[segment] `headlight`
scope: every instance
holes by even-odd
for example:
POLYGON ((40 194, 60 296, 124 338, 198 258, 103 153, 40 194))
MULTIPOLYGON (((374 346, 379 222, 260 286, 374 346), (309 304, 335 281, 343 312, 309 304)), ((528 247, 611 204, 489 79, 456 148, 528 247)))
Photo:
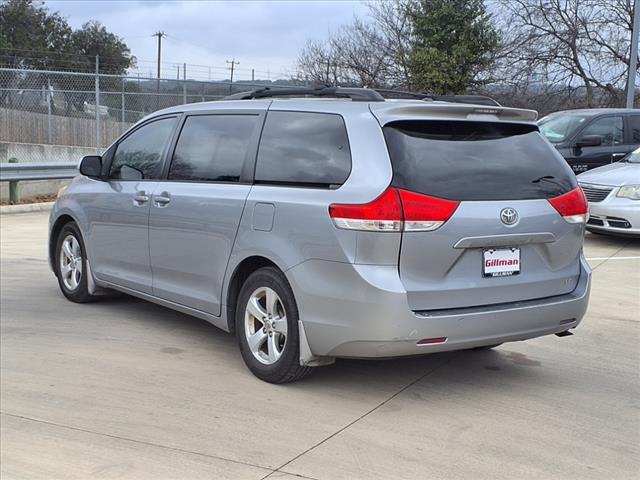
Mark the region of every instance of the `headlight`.
POLYGON ((59 198, 64 192, 67 188, 67 186, 62 186, 57 192, 56 198, 59 198))
POLYGON ((628 185, 626 186, 622 186, 619 190, 616 196, 623 198, 628 198, 634 200, 640 200, 640 185, 628 185))

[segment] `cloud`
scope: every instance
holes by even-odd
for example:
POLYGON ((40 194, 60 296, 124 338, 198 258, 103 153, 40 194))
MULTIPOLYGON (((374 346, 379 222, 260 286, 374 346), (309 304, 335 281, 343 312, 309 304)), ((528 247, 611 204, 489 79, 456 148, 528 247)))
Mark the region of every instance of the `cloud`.
POLYGON ((177 64, 187 63, 194 66, 187 69, 187 77, 208 78, 210 65, 213 79, 228 78, 225 61, 234 58, 240 62, 236 74, 238 79, 249 78, 253 67, 258 78, 266 78, 268 71, 273 78, 293 71, 298 52, 309 38, 323 38, 343 24, 347 23, 356 15, 366 15, 367 9, 363 2, 352 0, 330 1, 129 1, 98 0, 84 2, 53 0, 46 3, 49 9, 64 15, 75 29, 88 20, 98 20, 111 31, 124 39, 138 59, 141 73, 154 72, 157 52, 157 39, 151 35, 157 31, 164 31, 167 35, 162 44, 163 76, 173 77, 177 75, 177 64))

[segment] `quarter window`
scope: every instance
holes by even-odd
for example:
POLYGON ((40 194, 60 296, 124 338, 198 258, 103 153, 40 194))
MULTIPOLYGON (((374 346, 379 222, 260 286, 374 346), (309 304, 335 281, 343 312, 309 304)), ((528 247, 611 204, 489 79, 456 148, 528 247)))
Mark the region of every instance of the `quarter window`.
POLYGON ((582 132, 579 136, 598 135, 602 137, 602 146, 613 145, 618 145, 623 143, 623 120, 622 116, 611 116, 598 119, 589 124, 582 132))
POLYGON ((177 144, 170 168, 168 178, 174 180, 238 182, 253 133, 258 124, 258 115, 199 115, 187 117, 177 144))
POLYGON ((255 176, 256 183, 299 184, 322 187, 339 186, 348 178, 351 168, 351 158, 347 134, 344 122, 341 116, 333 114, 298 112, 280 112, 274 111, 268 113, 260 144, 255 176))
POLYGON ((145 125, 133 132, 118 144, 110 169, 109 178, 124 180, 138 180, 158 178, 160 174, 160 166, 162 155, 171 135, 176 122, 176 118, 164 118, 145 125))

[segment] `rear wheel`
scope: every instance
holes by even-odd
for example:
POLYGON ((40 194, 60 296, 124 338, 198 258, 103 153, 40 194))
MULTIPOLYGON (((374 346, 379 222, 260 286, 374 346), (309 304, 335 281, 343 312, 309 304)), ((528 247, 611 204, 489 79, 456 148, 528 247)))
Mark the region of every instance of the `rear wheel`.
POLYGON ((72 222, 65 225, 61 230, 57 239, 56 245, 54 266, 60 289, 66 298, 77 303, 85 303, 93 300, 95 298, 89 293, 87 278, 88 273, 86 252, 80 231, 75 223, 72 222))
POLYGON ((253 374, 262 380, 272 383, 285 383, 298 380, 309 374, 312 368, 300 366, 298 319, 298 311, 293 293, 284 275, 275 267, 266 267, 258 270, 248 277, 239 294, 236 312, 236 330, 241 353, 244 361, 253 374))

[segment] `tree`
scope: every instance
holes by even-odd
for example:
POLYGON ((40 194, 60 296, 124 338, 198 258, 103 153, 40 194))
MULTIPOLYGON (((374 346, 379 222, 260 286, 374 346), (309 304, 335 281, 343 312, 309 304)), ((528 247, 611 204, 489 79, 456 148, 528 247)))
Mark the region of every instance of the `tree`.
POLYGON ((360 85, 377 88, 408 88, 409 75, 408 70, 409 32, 405 9, 407 0, 399 0, 395 2, 377 2, 369 4, 369 15, 367 19, 355 18, 348 24, 340 28, 325 41, 309 40, 300 53, 298 59, 298 80, 307 82, 340 85, 360 85))
POLYGON ((346 85, 361 85, 376 88, 412 89, 437 93, 461 93, 486 81, 488 77, 487 72, 493 61, 493 54, 498 45, 498 36, 491 17, 486 11, 482 0, 398 0, 391 2, 370 2, 368 18, 356 18, 335 32, 324 42, 310 40, 300 54, 298 61, 299 78, 316 82, 346 85))
POLYGON ((64 18, 56 13, 51 14, 44 6, 35 6, 32 0, 9 0, 0 5, 0 30, 2 39, 0 43, 2 64, 19 68, 59 68, 64 66, 66 58, 64 54, 68 52, 72 30, 64 18))
POLYGON ((534 87, 538 89, 552 88, 557 91, 559 85, 575 91, 579 86, 584 95, 584 106, 611 105, 621 105, 629 65, 633 7, 630 0, 500 0, 498 4, 503 12, 505 21, 503 54, 499 74, 522 90, 534 87))
POLYGON ((100 73, 119 74, 123 74, 131 67, 135 65, 135 57, 132 56, 128 47, 119 37, 112 33, 108 32, 104 26, 98 21, 91 21, 84 24, 82 28, 73 32, 70 39, 71 43, 71 48, 74 53, 85 60, 84 69, 90 71, 95 67, 95 59, 97 55, 100 59, 99 66, 100 73))
POLYGON ((406 6, 412 32, 412 44, 409 67, 411 86, 416 90, 442 94, 460 94, 487 81, 486 74, 494 63, 493 54, 499 45, 499 36, 491 16, 487 13, 483 0, 413 0, 406 6))
POLYGON ((0 4, 0 62, 11 67, 56 70, 94 71, 96 54, 102 57, 101 73, 123 74, 131 67, 135 65, 135 60, 126 44, 117 36, 109 32, 98 22, 93 21, 84 24, 82 29, 73 31, 65 19, 56 12, 51 14, 43 4, 38 6, 31 0, 9 0, 0 4))
POLYGON ((337 55, 332 50, 330 46, 316 40, 310 39, 298 55, 297 66, 297 74, 298 80, 308 83, 317 84, 323 84, 340 85, 345 83, 343 75, 338 73, 338 62, 337 55))

